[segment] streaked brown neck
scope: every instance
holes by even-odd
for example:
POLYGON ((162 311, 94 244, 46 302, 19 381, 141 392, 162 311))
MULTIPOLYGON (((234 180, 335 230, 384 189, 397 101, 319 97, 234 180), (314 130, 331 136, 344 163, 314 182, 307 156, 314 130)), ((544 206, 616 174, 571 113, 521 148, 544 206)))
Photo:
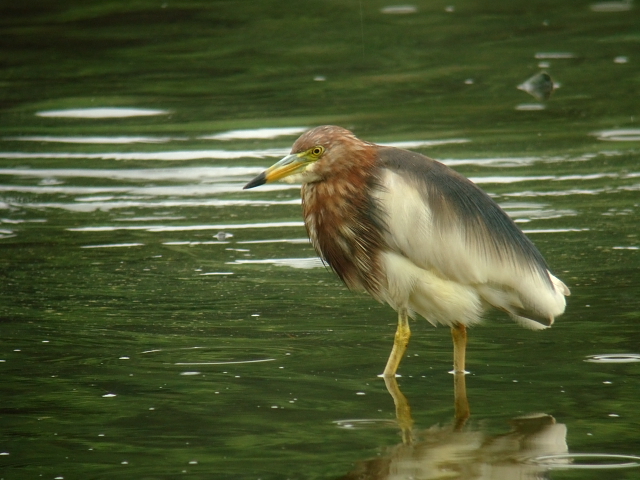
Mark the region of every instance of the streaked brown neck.
POLYGON ((350 289, 367 291, 378 298, 382 273, 379 264, 379 255, 384 245, 379 220, 374 217, 375 207, 368 191, 378 181, 377 147, 355 140, 360 143, 348 159, 335 159, 331 163, 331 168, 321 181, 302 185, 302 202, 306 228, 313 245, 317 251, 350 289))

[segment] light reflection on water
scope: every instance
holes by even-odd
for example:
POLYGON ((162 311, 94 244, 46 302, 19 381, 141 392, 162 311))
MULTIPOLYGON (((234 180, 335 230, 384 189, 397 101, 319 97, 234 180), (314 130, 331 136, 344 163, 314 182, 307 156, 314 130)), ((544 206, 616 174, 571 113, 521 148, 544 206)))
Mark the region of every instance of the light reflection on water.
POLYGON ((243 259, 238 259, 231 262, 227 262, 227 264, 232 265, 263 264, 269 264, 277 266, 283 266, 292 268, 303 269, 317 268, 326 267, 326 265, 319 257, 310 257, 308 258, 287 258, 265 259, 253 259, 249 260, 243 259))
POLYGON ((162 137, 140 136, 119 136, 115 137, 81 136, 68 136, 64 137, 46 136, 31 136, 9 137, 4 137, 4 140, 12 141, 31 142, 60 143, 95 144, 122 144, 145 143, 165 143, 173 141, 186 141, 187 137, 162 137))
MULTIPOLYGON (((640 457, 634 455, 570 452, 567 440, 568 429, 566 424, 558 423, 553 416, 545 414, 533 414, 512 418, 509 422, 512 428, 509 432, 493 435, 481 428, 467 426, 470 410, 466 390, 466 375, 456 374, 454 382, 454 398, 455 412, 454 421, 448 425, 437 424, 425 429, 416 428, 407 397, 403 394, 395 378, 385 379, 385 384, 394 401, 396 409, 396 428, 402 432, 402 443, 387 448, 374 459, 361 461, 343 479, 366 478, 380 480, 423 478, 427 479, 448 477, 453 470, 456 477, 468 479, 475 478, 507 479, 522 478, 546 478, 546 472, 559 469, 584 470, 628 469, 640 467, 640 457)), ((393 425, 382 419, 365 418, 333 421, 339 427, 349 429, 367 429, 393 425)))
POLYGON ((576 58, 574 54, 570 52, 540 52, 535 54, 535 59, 569 59, 576 58))
POLYGON ((120 230, 142 230, 150 232, 170 232, 220 230, 249 229, 260 228, 258 229, 271 228, 294 227, 300 227, 305 224, 301 221, 293 221, 291 222, 250 223, 248 224, 224 224, 202 225, 164 226, 163 225, 143 226, 102 226, 76 227, 68 228, 69 231, 84 232, 110 232, 120 230))
POLYGON ((268 362, 275 361, 275 358, 267 358, 265 359, 239 360, 235 361, 230 361, 208 362, 177 362, 173 365, 185 366, 194 365, 230 365, 247 364, 268 362))
MULTIPOLYGON (((257 150, 186 150, 155 152, 108 152, 98 153, 44 152, 40 153, 22 152, 0 152, 0 158, 5 159, 58 159, 81 160, 104 160, 173 161, 180 161, 210 159, 228 160, 246 158, 258 158, 283 157, 290 152, 290 148, 268 148, 257 150)), ((393 142, 384 143, 384 145, 402 148, 418 148, 452 144, 465 143, 469 140, 461 139, 452 139, 450 140, 436 140, 393 142)))
POLYGON ((289 149, 277 148, 258 150, 240 150, 234 151, 217 149, 213 150, 184 150, 161 152, 115 152, 93 153, 41 153, 19 152, 0 152, 0 158, 7 159, 57 159, 80 160, 126 160, 149 161, 180 161, 210 159, 231 159, 281 157, 289 153, 289 149))
POLYGON ((199 136, 198 139, 225 140, 254 139, 272 139, 283 136, 299 135, 309 128, 306 127, 287 127, 283 128, 264 128, 256 129, 234 130, 212 135, 199 136))
POLYGON ((123 248, 140 246, 144 246, 146 244, 142 243, 122 243, 120 244, 114 244, 92 245, 86 245, 79 247, 82 248, 88 249, 105 248, 123 248))
POLYGON ((532 463, 546 466, 551 469, 594 470, 601 470, 635 468, 640 466, 640 457, 633 455, 625 455, 601 453, 568 453, 566 454, 548 455, 540 456, 532 460, 532 463))
MULTIPOLYGON (((102 211, 106 212, 115 209, 127 209, 131 208, 154 209, 161 207, 172 208, 220 207, 249 206, 294 205, 300 203, 300 200, 276 201, 250 200, 173 200, 142 201, 135 197, 125 197, 113 198, 109 201, 102 197, 95 198, 80 199, 75 199, 73 203, 58 203, 54 202, 46 203, 31 203, 20 201, 13 202, 12 205, 7 205, 7 210, 17 206, 38 209, 45 209, 49 208, 66 210, 76 212, 88 213, 98 211, 102 211)), ((208 189, 210 194, 220 193, 223 189, 208 189)))
MULTIPOLYGON (((479 428, 457 429, 452 425, 435 425, 414 433, 415 439, 409 444, 400 444, 386 449, 379 458, 359 462, 354 470, 341 479, 367 478, 381 480, 420 478, 428 479, 445 478, 488 478, 497 480, 543 478, 546 472, 552 468, 568 465, 571 461, 566 439, 567 427, 548 415, 540 414, 528 417, 511 419, 512 430, 496 435, 491 435, 479 428)), ((349 421, 340 426, 367 426, 375 423, 349 421)))
POLYGON ((621 1, 610 1, 594 3, 590 5, 590 9, 595 12, 604 12, 608 13, 615 12, 622 12, 631 10, 633 7, 633 0, 623 0, 621 1))
POLYGON ((615 129, 613 130, 606 130, 592 133, 592 135, 596 136, 599 140, 608 141, 620 142, 635 141, 640 141, 640 129, 615 129))
POLYGON ((582 180, 586 181, 590 180, 606 178, 618 178, 620 174, 604 173, 597 173, 599 174, 579 175, 575 175, 557 176, 553 175, 541 176, 499 176, 477 177, 471 177, 470 179, 477 184, 497 184, 504 183, 509 184, 513 183, 535 181, 535 182, 544 181, 571 181, 582 180))
POLYGON ((546 106, 543 104, 518 104, 515 108, 516 110, 521 111, 538 111, 545 110, 546 106))
MULTIPOLYGON (((189 137, 132 136, 60 136, 34 135, 26 136, 4 137, 4 140, 11 141, 63 143, 92 144, 122 144, 145 143, 165 143, 173 141, 188 141, 189 137)), ((305 131, 307 127, 289 127, 287 128, 267 128, 243 130, 235 130, 212 135, 202 135, 195 137, 200 140, 218 140, 261 139, 272 139, 284 136, 298 135, 305 131)), ((62 111, 71 117, 72 112, 97 115, 101 113, 118 113, 124 116, 128 112, 122 110, 92 109, 77 111, 62 111)), ((50 114, 40 116, 56 116, 50 114)))
MULTIPOLYGON (((0 152, 0 158, 11 159, 60 159, 79 160, 88 159, 111 160, 152 160, 183 161, 204 159, 233 160, 243 158, 258 158, 281 157, 290 153, 290 148, 273 148, 271 149, 243 150, 192 150, 149 152, 105 152, 99 153, 43 152, 0 152)), ((470 165, 502 167, 517 167, 528 166, 538 162, 551 163, 582 162, 601 155, 609 157, 622 155, 624 152, 610 151, 598 151, 574 157, 566 156, 493 157, 489 158, 465 158, 461 159, 439 158, 438 160, 451 167, 470 165)), ((442 140, 391 142, 384 142, 380 144, 398 148, 411 149, 417 149, 434 146, 469 142, 467 140, 453 139, 451 140, 442 140)), ((630 134, 637 130, 624 130, 630 134)), ((617 133, 612 133, 611 138, 616 138, 617 133)), ((10 169, 6 169, 7 175, 10 169)))
MULTIPOLYGON (((246 177, 260 173, 263 169, 259 167, 241 167, 204 167, 161 169, 112 169, 108 170, 102 169, 0 169, 0 175, 8 175, 45 178, 53 177, 74 178, 101 178, 117 180, 198 180, 204 182, 208 180, 219 180, 228 177, 241 176, 246 177)), ((574 181, 579 180, 584 181, 608 178, 637 178, 640 173, 634 172, 621 174, 609 173, 596 173, 584 175, 570 175, 558 176, 554 175, 538 176, 495 176, 469 177, 472 181, 478 184, 495 184, 537 181, 574 181)), ((5 190, 11 187, 4 186, 5 190)))
POLYGON ((585 361, 595 363, 629 363, 640 362, 640 354, 634 353, 620 353, 616 354, 606 354, 592 355, 588 357, 585 361))
POLYGON ((40 117, 61 118, 99 119, 110 118, 121 118, 145 116, 167 115, 172 112, 167 110, 136 108, 112 107, 100 107, 96 108, 87 108, 40 111, 35 114, 40 117))
POLYGON ((252 244, 273 243, 281 243, 302 244, 306 244, 310 243, 309 238, 294 238, 292 239, 277 239, 261 240, 239 241, 236 243, 241 244, 252 244))
POLYGON ((260 168, 237 166, 232 167, 222 166, 217 167, 158 168, 140 169, 130 169, 126 168, 118 169, 61 168, 57 169, 18 168, 14 169, 6 168, 0 169, 0 175, 9 175, 44 178, 54 177, 71 178, 94 178, 118 180, 137 180, 141 181, 150 180, 158 181, 181 180, 203 181, 236 176, 249 176, 260 172, 260 168))
MULTIPOLYGON (((300 204, 299 185, 272 184, 258 192, 242 192, 241 188, 245 181, 261 171, 264 167, 218 165, 162 168, 1 168, 0 175, 18 180, 0 186, 0 191, 7 195, 30 194, 29 198, 9 198, 0 208, 58 209, 78 213, 121 211, 133 209, 146 210, 165 208, 170 211, 180 209, 216 208, 283 207, 300 204), (39 185, 21 185, 31 178, 42 179, 39 185), (77 185, 85 180, 96 180, 104 185, 77 185), (272 198, 275 192, 289 192, 286 198, 272 198), (241 193, 245 198, 224 198, 241 193)), ((471 176, 472 181, 484 186, 514 185, 522 183, 537 184, 537 190, 499 192, 497 199, 592 195, 637 189, 636 185, 621 185, 614 187, 575 188, 577 182, 597 185, 605 181, 637 179, 638 172, 601 172, 535 175, 525 174, 471 176), (551 182, 567 183, 568 189, 549 191, 538 187, 551 182)), ((243 158, 277 157, 287 153, 288 149, 236 150, 163 152, 47 153, 3 152, 0 157, 20 159, 65 159, 71 161, 94 159, 192 160, 199 158, 217 158, 232 161, 243 158)), ((68 231, 85 232, 144 231, 153 233, 170 232, 196 232, 213 230, 266 229, 301 227, 299 212, 295 212, 296 222, 195 224, 182 215, 167 215, 113 219, 118 222, 137 223, 157 222, 164 219, 167 223, 163 225, 107 225, 71 227, 68 231), (187 223, 178 226, 171 222, 187 223)), ((561 155, 550 157, 533 156, 521 157, 445 159, 444 163, 459 168, 474 166, 492 170, 506 168, 514 170, 542 163, 598 162, 603 152, 572 157, 561 155)), ((502 205, 518 224, 578 216, 579 212, 573 209, 552 208, 548 204, 507 202, 502 205)), ((284 135, 298 134, 303 127, 230 131, 211 137, 220 140, 255 138, 269 139, 284 135)), ((451 143, 466 143, 462 138, 449 140, 389 142, 393 146, 415 148, 451 143)), ((575 225, 561 228, 532 228, 527 233, 562 233, 587 231, 575 225)), ((199 239, 174 239, 162 243, 166 245, 210 245, 219 242, 199 239)), ((136 242, 122 242, 121 244, 97 243, 82 248, 103 248, 120 246, 143 246, 136 242)), ((14 228, 1 231, 2 239, 16 236, 14 228)), ((145 137, 130 137, 105 137, 116 141, 120 138, 136 141, 145 137)), ((275 242, 271 239, 255 239, 244 242, 275 242)), ((307 268, 319 266, 298 261, 297 267, 303 265, 307 268)), ((606 156, 619 154, 607 151, 606 156)), ((266 259, 252 262, 270 262, 266 259)), ((251 263, 246 260, 237 263, 251 263)))

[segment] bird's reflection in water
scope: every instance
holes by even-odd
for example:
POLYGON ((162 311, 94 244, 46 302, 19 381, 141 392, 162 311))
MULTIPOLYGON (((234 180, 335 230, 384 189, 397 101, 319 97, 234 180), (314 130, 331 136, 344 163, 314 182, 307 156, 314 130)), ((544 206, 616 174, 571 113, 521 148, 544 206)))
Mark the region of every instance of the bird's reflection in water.
POLYGON ((408 401, 400 390, 394 377, 384 378, 388 390, 394 400, 398 424, 402 433, 403 442, 390 448, 379 457, 357 463, 355 469, 342 478, 346 480, 390 479, 395 480, 458 479, 488 480, 535 479, 546 478, 546 473, 552 465, 536 463, 534 458, 564 454, 568 452, 566 441, 566 425, 557 423, 551 415, 541 414, 511 420, 511 430, 503 434, 490 435, 479 429, 474 429, 465 425, 470 413, 466 395, 465 374, 455 374, 455 416, 452 424, 444 426, 437 425, 424 430, 414 429, 408 401))

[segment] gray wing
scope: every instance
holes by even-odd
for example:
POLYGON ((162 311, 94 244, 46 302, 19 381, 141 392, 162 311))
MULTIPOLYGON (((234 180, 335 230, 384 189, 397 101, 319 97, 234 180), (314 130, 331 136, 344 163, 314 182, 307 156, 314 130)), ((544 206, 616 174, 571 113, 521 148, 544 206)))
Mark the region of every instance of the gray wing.
POLYGON ((569 293, 565 285, 549 273, 545 260, 537 249, 505 212, 483 191, 472 182, 443 164, 417 153, 388 147, 380 147, 378 185, 375 191, 381 218, 386 228, 386 239, 390 246, 421 268, 437 271, 442 277, 464 284, 476 286, 481 296, 489 303, 517 317, 532 319, 549 325, 564 309, 564 295, 569 293))

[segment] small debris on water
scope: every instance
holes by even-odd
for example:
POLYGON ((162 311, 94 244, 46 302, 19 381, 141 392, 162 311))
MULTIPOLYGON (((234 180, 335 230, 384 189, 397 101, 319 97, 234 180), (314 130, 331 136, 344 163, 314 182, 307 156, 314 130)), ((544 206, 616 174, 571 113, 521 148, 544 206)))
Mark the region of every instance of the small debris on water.
POLYGON ((534 75, 518 86, 517 88, 529 94, 540 101, 549 99, 555 88, 555 84, 549 74, 545 72, 541 72, 534 75))

